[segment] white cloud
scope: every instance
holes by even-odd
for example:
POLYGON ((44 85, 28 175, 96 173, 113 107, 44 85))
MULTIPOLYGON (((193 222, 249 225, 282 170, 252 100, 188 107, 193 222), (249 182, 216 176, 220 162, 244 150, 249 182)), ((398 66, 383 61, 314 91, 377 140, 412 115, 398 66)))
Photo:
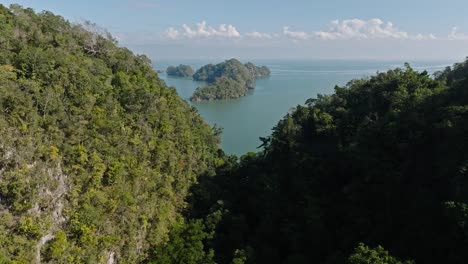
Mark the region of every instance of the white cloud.
POLYGON ((272 35, 271 35, 267 33, 262 33, 254 31, 255 32, 246 33, 245 35, 248 37, 256 39, 272 39, 272 35))
POLYGON ((380 19, 374 18, 376 19, 364 20, 358 19, 336 20, 332 21, 328 30, 316 32, 314 35, 320 39, 328 40, 343 39, 383 39, 387 38, 396 39, 405 39, 410 38, 410 35, 406 32, 398 30, 391 22, 385 22, 380 19))
POLYGON ((311 36, 307 33, 302 31, 291 31, 290 32, 289 27, 285 26, 284 28, 283 26, 283 35, 287 37, 296 41, 299 40, 305 40, 309 38, 311 36))
POLYGON ((163 36, 166 38, 174 40, 179 39, 181 35, 179 31, 176 29, 172 27, 170 27, 164 32, 163 36))
MULTIPOLYGON (((241 39, 245 37, 249 39, 266 40, 278 39, 282 36, 295 42, 309 40, 370 40, 374 39, 421 40, 434 40, 438 38, 434 35, 429 33, 418 33, 412 34, 397 28, 389 21, 386 22, 377 18, 367 20, 357 19, 334 20, 330 22, 328 29, 311 33, 303 31, 292 31, 289 26, 284 26, 282 32, 276 33, 266 33, 254 31, 242 34, 232 24, 222 24, 216 27, 210 26, 204 21, 197 23, 191 27, 187 24, 183 24, 180 28, 170 27, 162 34, 164 38, 173 40, 184 39, 241 39)), ((449 39, 468 39, 468 35, 464 34, 458 32, 455 26, 449 36, 449 39)))
POLYGON ((411 36, 411 39, 420 40, 434 40, 438 38, 435 35, 431 34, 422 34, 420 33, 414 36, 411 36))
POLYGON ((457 27, 453 27, 448 37, 451 40, 468 40, 468 34, 460 33, 459 34, 458 29, 457 27))
POLYGON ((172 27, 168 28, 163 35, 166 38, 174 40, 176 39, 185 38, 193 39, 194 38, 239 38, 242 36, 237 29, 232 25, 222 24, 215 28, 211 26, 208 26, 206 22, 202 20, 202 22, 196 24, 193 28, 186 24, 182 24, 182 32, 172 27))

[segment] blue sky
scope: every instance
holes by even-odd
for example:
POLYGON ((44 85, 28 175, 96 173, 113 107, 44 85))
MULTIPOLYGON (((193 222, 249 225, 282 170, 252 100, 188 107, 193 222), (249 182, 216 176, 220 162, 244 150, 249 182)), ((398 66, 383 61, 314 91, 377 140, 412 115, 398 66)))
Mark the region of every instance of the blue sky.
POLYGON ((385 59, 461 59, 468 55, 468 1, 458 0, 435 1, 403 0, 382 1, 360 0, 327 1, 297 0, 280 1, 276 0, 141 0, 83 0, 79 1, 65 0, 26 0, 10 1, 0 0, 1 4, 8 5, 14 3, 33 8, 37 11, 48 10, 60 15, 73 22, 89 20, 110 31, 119 41, 122 46, 127 46, 139 53, 145 53, 154 58, 227 58, 233 56, 243 58, 276 58, 385 59))

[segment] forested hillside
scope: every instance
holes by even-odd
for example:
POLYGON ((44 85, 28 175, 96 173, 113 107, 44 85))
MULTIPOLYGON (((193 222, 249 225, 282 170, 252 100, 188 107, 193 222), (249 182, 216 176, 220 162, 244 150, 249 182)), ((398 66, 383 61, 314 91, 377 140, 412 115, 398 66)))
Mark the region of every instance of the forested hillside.
POLYGON ((9 9, 0 5, 0 155, 0 263, 136 263, 146 259, 150 249, 167 241, 169 229, 178 219, 188 189, 199 174, 213 169, 218 146, 218 139, 211 129, 188 104, 178 97, 174 88, 166 87, 153 70, 151 62, 144 56, 137 56, 125 48, 120 48, 108 33, 90 24, 75 25, 49 12, 36 13, 32 10, 13 5, 9 9))
POLYGON ((413 260, 417 263, 466 263, 468 259, 468 173, 468 62, 463 62, 436 74, 434 79, 425 72, 416 72, 409 66, 380 73, 368 79, 354 80, 343 87, 336 87, 334 94, 307 100, 306 106, 298 106, 284 117, 273 129, 272 135, 262 139, 264 149, 258 153, 249 153, 240 158, 226 156, 224 165, 219 168, 216 177, 205 176, 193 191, 188 218, 203 219, 208 227, 216 220, 215 235, 205 243, 214 249, 216 263, 401 263, 378 246, 382 246, 401 259, 413 260))

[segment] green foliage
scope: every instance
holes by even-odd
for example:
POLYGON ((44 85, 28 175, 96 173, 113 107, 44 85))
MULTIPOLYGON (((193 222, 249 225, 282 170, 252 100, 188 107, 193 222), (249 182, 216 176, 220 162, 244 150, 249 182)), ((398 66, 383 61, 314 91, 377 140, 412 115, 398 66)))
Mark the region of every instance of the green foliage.
POLYGON ((268 67, 264 66, 259 67, 250 62, 249 62, 244 65, 249 71, 252 76, 254 76, 254 78, 263 78, 269 76, 271 72, 270 71, 268 67))
POLYGON ((244 86, 240 83, 231 79, 227 78, 223 76, 219 78, 212 84, 210 84, 201 88, 199 87, 196 89, 191 98, 192 101, 203 101, 218 100, 230 98, 232 99, 247 95, 247 91, 244 86))
POLYGON ((194 80, 208 82, 207 86, 197 88, 191 98, 192 101, 216 100, 237 98, 246 95, 249 89, 254 89, 255 85, 255 79, 268 76, 270 72, 266 66, 258 67, 250 63, 244 65, 236 59, 231 59, 215 65, 209 64, 204 66, 197 70, 193 76, 194 80))
POLYGON ((372 249, 362 243, 360 243, 353 253, 348 259, 348 264, 411 264, 415 262, 408 261, 402 262, 391 256, 388 253, 385 249, 380 246, 372 249))
POLYGON ((156 248, 166 240, 170 226, 185 205, 185 196, 199 174, 213 172, 219 140, 208 124, 199 117, 198 113, 157 77, 148 58, 118 47, 110 34, 90 23, 75 25, 47 11, 38 13, 14 4, 9 8, 0 5, 0 134, 0 256, 15 263, 35 263, 37 250, 43 262, 56 263, 102 263, 111 258, 120 263, 135 263, 146 259, 150 248, 156 248))
POLYGON ((34 239, 40 237, 42 233, 41 228, 38 224, 37 219, 33 219, 33 218, 29 216, 24 216, 26 217, 21 218, 19 224, 18 230, 20 234, 22 234, 31 239, 34 239))
POLYGON ((236 250, 233 257, 232 264, 244 264, 246 263, 248 258, 247 257, 245 250, 236 250))
POLYGON ((167 75, 171 76, 180 77, 191 77, 194 73, 193 69, 190 67, 192 66, 180 64, 179 66, 169 66, 166 71, 167 75))
POLYGON ((182 220, 177 221, 179 222, 175 222, 169 235, 169 239, 165 245, 155 250, 149 263, 160 264, 182 263, 187 264, 206 264, 215 263, 213 260, 213 252, 211 251, 205 252, 203 242, 208 236, 201 221, 191 221, 187 223, 182 220))
MULTIPOLYGON (((264 150, 257 154, 249 153, 239 159, 224 157, 215 177, 201 177, 199 186, 193 187, 189 217, 200 218, 222 208, 221 220, 216 224, 216 231, 210 243, 215 252, 215 262, 226 264, 238 259, 236 250, 250 248, 247 263, 345 263, 354 247, 360 242, 384 246, 400 258, 413 259, 418 263, 465 263, 468 258, 466 249, 468 245, 467 219, 468 183, 468 136, 468 63, 464 62, 448 69, 432 78, 425 72, 416 72, 408 64, 402 69, 389 70, 366 79, 352 80, 344 87, 336 86, 334 94, 307 100, 306 106, 298 106, 277 123, 271 136, 262 139, 264 150)), ((372 249, 361 246, 352 260, 368 263, 379 261, 398 263, 380 248, 372 249)))

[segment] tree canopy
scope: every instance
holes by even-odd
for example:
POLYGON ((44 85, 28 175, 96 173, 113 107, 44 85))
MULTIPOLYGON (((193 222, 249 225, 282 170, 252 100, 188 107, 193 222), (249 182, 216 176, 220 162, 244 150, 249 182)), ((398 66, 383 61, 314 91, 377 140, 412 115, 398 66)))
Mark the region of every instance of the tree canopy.
POLYGON ((215 177, 203 177, 192 191, 190 210, 186 217, 210 221, 213 214, 222 215, 216 225, 215 235, 208 244, 214 249, 216 263, 229 263, 240 255, 245 263, 367 263, 402 263, 388 255, 379 245, 383 246, 400 259, 413 260, 417 263, 465 263, 468 258, 467 251, 468 191, 467 187, 468 139, 468 62, 462 62, 437 73, 434 78, 423 72, 414 71, 409 65, 377 74, 369 78, 353 80, 344 86, 336 86, 333 95, 320 95, 289 112, 273 129, 271 136, 262 139, 264 149, 258 153, 249 153, 239 158, 226 156, 215 177), (359 243, 374 246, 370 248, 359 243))
POLYGON ((191 77, 194 73, 194 72, 191 66, 187 65, 180 64, 179 66, 169 66, 166 71, 167 75, 177 77, 191 77))
POLYGON ((197 81, 204 81, 209 84, 206 86, 197 88, 190 99, 193 101, 217 100, 226 99, 232 99, 241 97, 246 95, 249 89, 255 89, 255 78, 262 78, 270 75, 270 71, 266 66, 258 67, 251 63, 250 62, 244 65, 236 59, 231 59, 215 65, 209 64, 204 66, 197 70, 193 76, 193 79, 197 81))
POLYGON ((127 49, 118 47, 116 41, 105 31, 89 23, 79 25, 70 23, 61 17, 46 11, 39 13, 14 5, 9 8, 0 5, 0 132, 2 136, 0 140, 0 258, 2 263, 102 263, 115 260, 121 263, 135 263, 146 259, 151 249, 165 243, 168 238, 168 232, 185 204, 184 200, 189 188, 200 174, 214 169, 219 140, 208 124, 200 118, 196 110, 179 97, 174 88, 166 86, 153 70, 150 60, 144 56, 134 54, 127 49))

